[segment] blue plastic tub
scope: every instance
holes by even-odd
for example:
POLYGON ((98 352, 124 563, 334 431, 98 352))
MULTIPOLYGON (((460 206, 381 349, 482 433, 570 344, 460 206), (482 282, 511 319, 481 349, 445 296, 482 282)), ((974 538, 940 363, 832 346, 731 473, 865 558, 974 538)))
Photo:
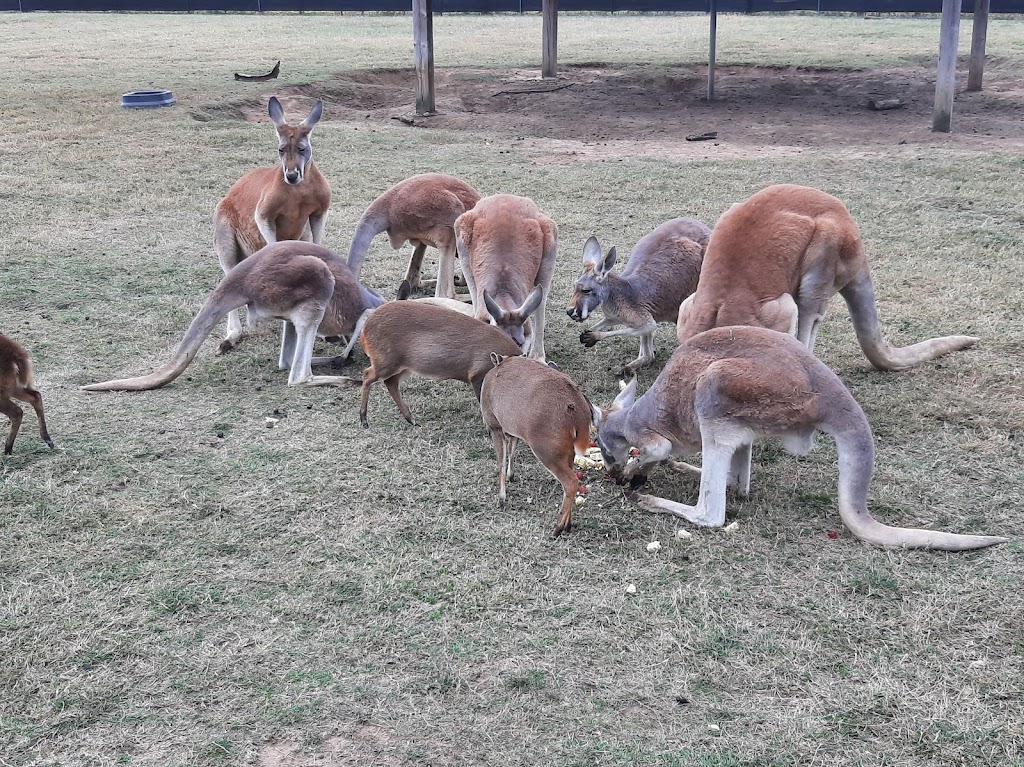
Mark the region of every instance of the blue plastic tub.
POLYGON ((157 107, 170 106, 176 103, 175 99, 172 92, 167 90, 150 90, 146 91, 135 91, 122 94, 121 106, 124 108, 152 108, 157 107))

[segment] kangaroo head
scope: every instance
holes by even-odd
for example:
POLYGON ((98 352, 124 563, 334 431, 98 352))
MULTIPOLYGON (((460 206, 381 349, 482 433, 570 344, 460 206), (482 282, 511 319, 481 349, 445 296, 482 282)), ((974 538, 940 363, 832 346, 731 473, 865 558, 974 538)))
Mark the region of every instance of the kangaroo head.
POLYGON ((628 384, 624 384, 621 391, 610 406, 599 410, 600 416, 594 419, 598 429, 596 440, 601 452, 606 470, 610 476, 618 481, 623 477, 629 457, 629 452, 632 445, 626 433, 628 415, 636 399, 637 380, 635 376, 628 384))
POLYGON ((279 153, 283 176, 287 184, 294 185, 302 182, 307 164, 311 161, 312 149, 310 133, 322 114, 323 104, 322 100, 318 100, 307 117, 300 124, 293 126, 286 122, 282 105, 275 96, 269 99, 268 112, 275 126, 279 141, 279 153))
POLYGON ((600 306, 606 295, 605 278, 615 264, 616 258, 616 248, 612 247, 602 259, 600 243, 595 236, 591 236, 584 245, 583 256, 583 271, 575 283, 574 291, 566 308, 568 316, 575 321, 581 322, 600 306))
POLYGON ((517 343, 522 349, 526 343, 524 325, 529 317, 539 308, 543 300, 543 288, 539 285, 534 287, 521 306, 515 309, 507 310, 501 307, 487 291, 483 289, 483 298, 486 309, 491 318, 491 323, 503 331, 517 343))

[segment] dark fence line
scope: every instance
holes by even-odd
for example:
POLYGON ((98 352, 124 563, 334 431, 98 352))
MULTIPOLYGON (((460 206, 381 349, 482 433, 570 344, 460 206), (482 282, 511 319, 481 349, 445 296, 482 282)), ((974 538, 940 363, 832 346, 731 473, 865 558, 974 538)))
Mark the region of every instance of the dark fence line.
MULTIPOLYGON (((76 11, 187 12, 218 11, 243 12, 305 11, 348 12, 375 11, 408 12, 411 7, 410 0, 0 0, 0 11, 76 11)), ((719 0, 718 7, 719 12, 740 13, 807 11, 869 13, 941 13, 941 0, 719 0)), ((704 12, 708 10, 708 0, 559 0, 559 10, 568 11, 704 12)), ((436 13, 501 13, 540 12, 542 0, 435 0, 433 7, 436 13)), ((1024 14, 1024 0, 991 0, 991 13, 1024 14)), ((963 0, 962 9, 965 14, 973 12, 974 0, 963 0)))

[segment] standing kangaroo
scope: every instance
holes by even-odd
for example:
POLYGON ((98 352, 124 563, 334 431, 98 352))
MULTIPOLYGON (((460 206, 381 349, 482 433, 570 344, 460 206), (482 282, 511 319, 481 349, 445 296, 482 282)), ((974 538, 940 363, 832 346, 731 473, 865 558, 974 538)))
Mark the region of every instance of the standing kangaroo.
POLYGON ((12 400, 17 399, 32 405, 37 417, 41 439, 53 450, 54 444, 48 433, 45 421, 42 396, 33 386, 33 378, 31 360, 27 351, 12 339, 0 334, 0 412, 8 416, 11 423, 10 431, 4 444, 4 454, 11 454, 15 440, 22 424, 23 412, 12 400))
POLYGON ((708 244, 696 292, 680 306, 676 337, 681 342, 707 329, 731 325, 752 325, 794 334, 812 352, 830 297, 839 292, 847 303, 860 346, 873 367, 888 371, 902 370, 947 353, 969 347, 979 339, 965 335, 935 338, 897 349, 883 339, 878 320, 875 296, 863 244, 855 221, 840 200, 814 188, 784 184, 766 188, 726 211, 717 223, 708 244))
POLYGON ((393 249, 398 250, 408 241, 414 248, 405 277, 413 289, 419 288, 423 259, 427 245, 436 248, 440 255, 434 296, 455 299, 455 268, 456 250, 454 224, 457 218, 475 206, 481 197, 474 189, 460 179, 445 174, 429 173, 413 176, 398 183, 376 198, 367 208, 356 226, 348 256, 348 265, 358 279, 372 239, 386 230, 393 249))
MULTIPOLYGON (((214 245, 222 268, 226 274, 247 257, 269 244, 286 240, 302 240, 322 244, 325 220, 331 201, 331 187, 312 159, 311 131, 322 115, 323 103, 318 100, 306 118, 296 126, 287 124, 281 104, 276 97, 270 97, 268 110, 279 140, 280 166, 258 168, 243 175, 231 188, 217 206, 213 217, 214 245)), ((227 335, 220 348, 221 353, 230 350, 243 334, 238 309, 228 313, 227 335)))
POLYGON ((619 368, 618 373, 632 372, 654 360, 654 336, 659 322, 676 322, 680 304, 696 290, 703 258, 711 230, 699 220, 691 218, 676 218, 661 224, 636 244, 622 273, 617 275, 610 272, 616 261, 616 250, 613 246, 602 259, 600 242, 593 236, 588 239, 583 249, 583 271, 577 280, 567 308, 568 317, 580 323, 600 307, 604 317, 597 324, 581 333, 579 341, 589 348, 604 339, 622 335, 640 337, 640 351, 637 359, 619 368), (616 325, 626 326, 615 330, 607 330, 616 325))
POLYGON ((456 241, 460 261, 478 319, 492 321, 518 343, 526 356, 545 361, 543 336, 546 298, 550 290, 557 252, 557 225, 529 198, 500 194, 481 199, 473 209, 459 217, 455 224, 456 241))
POLYGON ((494 367, 483 379, 480 401, 483 420, 491 435, 496 450, 499 478, 498 500, 503 505, 506 499, 506 480, 512 480, 514 453, 520 441, 525 441, 548 471, 561 483, 564 493, 559 519, 554 531, 555 537, 571 529, 573 507, 579 484, 573 457, 584 455, 589 445, 591 423, 600 415, 569 377, 536 360, 522 357, 504 357, 492 352, 491 360, 494 367))
MULTIPOLYGON (((635 378, 602 415, 597 440, 610 476, 637 486, 651 466, 674 455, 702 451, 703 463, 697 504, 692 506, 641 493, 633 497, 648 510, 671 514, 701 526, 718 527, 724 525, 727 486, 733 486, 740 497, 749 494, 751 443, 763 437, 780 437, 785 450, 798 455, 810 451, 816 429, 834 436, 839 454, 838 508, 844 524, 859 539, 882 546, 956 551, 982 548, 1007 541, 1001 537, 956 534, 886 526, 872 518, 867 507, 868 487, 873 469, 874 451, 871 429, 864 412, 837 376, 793 337, 760 327, 736 326, 709 330, 683 341, 649 391, 637 400, 635 378), (629 461, 630 447, 639 448, 638 464, 629 461)), ((686 463, 673 467, 693 470, 686 463)))
MULTIPOLYGON (((361 314, 384 303, 379 295, 365 288, 352 276, 345 263, 338 255, 322 246, 299 241, 282 241, 259 250, 225 275, 190 325, 172 360, 154 373, 145 376, 115 380, 83 386, 86 391, 126 390, 133 391, 161 388, 182 374, 195 357, 200 347, 219 321, 231 311, 245 306, 254 323, 269 317, 284 320, 278 368, 289 369, 288 385, 310 386, 358 383, 346 376, 313 376, 311 366, 334 362, 336 358, 313 358, 315 336, 352 335, 361 314)), ((343 356, 347 356, 354 342, 354 336, 343 356)))
POLYGON ((418 301, 394 301, 386 304, 368 313, 356 330, 371 364, 363 373, 359 422, 365 427, 369 426, 367 417, 369 390, 374 382, 382 379, 390 395, 407 421, 415 426, 411 410, 400 397, 399 384, 403 377, 413 374, 436 379, 453 379, 470 383, 478 400, 484 377, 492 367, 490 353, 495 352, 503 356, 519 355, 520 351, 518 344, 497 328, 450 309, 418 301))

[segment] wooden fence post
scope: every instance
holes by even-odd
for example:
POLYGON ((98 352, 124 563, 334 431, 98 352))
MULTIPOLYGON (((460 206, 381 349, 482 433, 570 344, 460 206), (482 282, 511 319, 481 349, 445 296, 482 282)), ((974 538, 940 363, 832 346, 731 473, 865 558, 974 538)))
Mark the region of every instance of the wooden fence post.
POLYGON ((933 132, 950 132, 954 97, 961 0, 943 0, 942 9, 939 58, 936 83, 935 99, 933 113, 933 132))
POLYGON ((542 0, 543 32, 542 78, 557 78, 557 29, 558 15, 557 0, 542 0))
POLYGON ((981 91, 985 59, 985 53, 990 0, 975 0, 972 36, 972 44, 967 89, 969 91, 981 91))
POLYGON ((416 111, 417 115, 429 115, 435 113, 434 60, 432 25, 432 0, 412 0, 412 6, 414 41, 414 60, 417 80, 416 111))

